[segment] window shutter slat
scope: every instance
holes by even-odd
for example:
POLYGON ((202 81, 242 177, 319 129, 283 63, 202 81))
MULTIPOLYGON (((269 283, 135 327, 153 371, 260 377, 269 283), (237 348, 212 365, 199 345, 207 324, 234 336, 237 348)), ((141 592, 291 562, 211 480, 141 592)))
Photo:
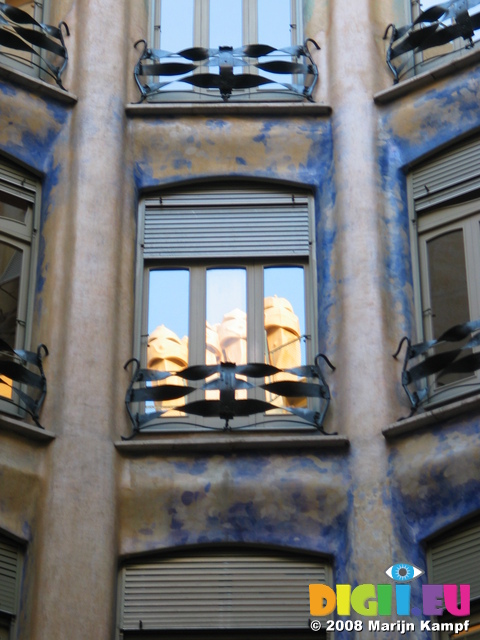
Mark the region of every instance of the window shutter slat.
POLYGON ((0 610, 13 614, 15 613, 16 593, 18 569, 18 551, 16 547, 0 539, 0 610))
POLYGON ((476 141, 461 146, 441 155, 439 159, 433 160, 416 169, 412 173, 412 185, 416 211, 419 212, 434 206, 442 205, 455 198, 466 195, 480 188, 480 143, 476 141))
POLYGON ((435 543, 431 547, 431 560, 432 574, 429 578, 429 582, 435 584, 471 584, 471 599, 480 597, 480 521, 463 529, 447 538, 435 543))
POLYGON ((244 194, 239 192, 222 190, 206 194, 201 192, 169 195, 147 200, 145 207, 144 258, 208 258, 288 256, 309 256, 309 222, 307 198, 300 194, 263 193, 259 192, 244 194))
POLYGON ((138 629, 141 621, 143 629, 160 629, 283 628, 307 628, 309 616, 309 583, 327 583, 327 566, 309 560, 287 557, 215 554, 206 556, 174 558, 127 566, 124 571, 121 627, 126 630, 138 629))

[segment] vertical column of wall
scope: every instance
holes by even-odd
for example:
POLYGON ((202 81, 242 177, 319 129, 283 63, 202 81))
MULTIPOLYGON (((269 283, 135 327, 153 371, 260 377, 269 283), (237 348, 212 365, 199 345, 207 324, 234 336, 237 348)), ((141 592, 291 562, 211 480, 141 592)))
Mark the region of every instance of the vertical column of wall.
POLYGON ((46 258, 53 252, 64 252, 64 260, 51 261, 53 265, 65 264, 67 273, 59 274, 49 268, 45 275, 62 283, 62 296, 55 296, 56 307, 48 313, 63 350, 50 353, 58 365, 52 369, 59 373, 51 381, 46 412, 53 419, 48 425, 58 436, 50 448, 41 527, 36 533, 38 554, 37 597, 33 615, 31 640, 83 640, 87 638, 111 638, 114 619, 116 540, 115 513, 115 466, 114 431, 122 406, 117 393, 122 361, 130 352, 128 344, 125 353, 118 353, 118 334, 122 332, 119 295, 122 264, 122 226, 124 218, 125 133, 126 35, 126 3, 109 0, 77 0, 69 14, 71 49, 74 53, 69 73, 69 89, 79 97, 72 118, 68 152, 70 169, 63 169, 61 179, 69 182, 61 191, 68 194, 68 206, 62 203, 62 213, 69 217, 63 243, 45 234, 46 258))
POLYGON ((391 311, 385 294, 382 290, 383 250, 382 242, 381 195, 378 189, 378 169, 376 153, 376 117, 373 95, 382 62, 374 45, 374 21, 371 17, 371 0, 333 0, 331 4, 331 30, 329 39, 330 97, 333 109, 333 141, 335 168, 336 203, 335 220, 337 231, 335 275, 338 297, 336 372, 336 398, 335 413, 339 431, 348 436, 351 442, 352 511, 349 532, 353 557, 349 565, 349 582, 368 583, 382 582, 390 562, 392 536, 388 490, 386 483, 387 451, 381 431, 389 421, 389 406, 393 385, 388 366, 391 356, 385 345, 385 324, 391 311))

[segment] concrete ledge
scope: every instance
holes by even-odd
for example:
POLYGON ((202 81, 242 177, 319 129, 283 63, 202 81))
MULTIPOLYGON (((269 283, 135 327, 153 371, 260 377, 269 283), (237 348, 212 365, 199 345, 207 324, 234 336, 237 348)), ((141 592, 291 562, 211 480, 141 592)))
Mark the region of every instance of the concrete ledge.
POLYGON ((347 449, 350 443, 346 437, 337 435, 327 436, 319 432, 292 434, 240 433, 230 432, 232 433, 206 434, 183 434, 146 438, 140 435, 131 440, 116 442, 115 446, 119 452, 128 455, 149 455, 155 453, 174 453, 203 452, 207 453, 257 450, 308 449, 322 450, 329 449, 347 449))
POLYGON ((22 420, 4 414, 0 414, 0 431, 9 431, 31 440, 35 440, 44 443, 48 443, 55 439, 55 434, 51 432, 32 425, 22 420))
POLYGON ((333 109, 328 105, 306 102, 262 102, 228 103, 198 102, 186 103, 161 102, 155 103, 129 104, 125 109, 127 116, 133 117, 170 116, 212 115, 224 117, 230 115, 253 116, 296 117, 326 117, 331 115, 333 109))
POLYGON ((387 104, 423 88, 431 85, 441 79, 454 74, 466 68, 474 65, 480 61, 480 47, 474 49, 471 53, 463 55, 455 59, 440 65, 430 70, 408 79, 400 82, 387 89, 375 94, 373 98, 375 103, 380 105, 387 104))
POLYGON ((433 424, 439 425, 454 417, 473 411, 477 411, 480 407, 480 394, 448 403, 439 407, 430 409, 406 419, 397 421, 381 431, 387 440, 418 432, 424 428, 433 424))
POLYGON ((66 104, 72 105, 77 103, 78 99, 75 95, 61 89, 55 85, 49 84, 39 79, 12 68, 0 65, 0 78, 8 81, 15 85, 19 85, 34 93, 57 100, 66 104))

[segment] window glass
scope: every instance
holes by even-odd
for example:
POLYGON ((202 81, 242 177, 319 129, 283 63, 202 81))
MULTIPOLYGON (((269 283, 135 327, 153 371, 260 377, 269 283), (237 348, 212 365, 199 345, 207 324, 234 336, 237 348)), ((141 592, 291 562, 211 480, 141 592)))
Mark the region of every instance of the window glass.
POLYGON ((268 44, 276 48, 280 48, 290 46, 291 42, 291 36, 292 22, 290 12, 291 0, 258 0, 258 42, 262 44, 268 44))
MULTIPOLYGON (((291 4, 290 0, 258 0, 258 43, 265 44, 281 49, 292 45, 292 35, 291 31, 293 27, 290 11, 291 4)), ((270 73, 262 70, 261 75, 275 82, 292 83, 292 75, 286 74, 270 73)), ((292 59, 284 55, 275 55, 271 54, 267 57, 261 57, 260 62, 271 62, 275 60, 290 62, 292 59)), ((270 90, 280 87, 272 83, 264 86, 261 90, 270 90)))
POLYGON ((24 201, 9 194, 4 193, 0 193, 0 218, 5 218, 17 221, 18 222, 25 222, 27 210, 27 205, 24 201))
MULTIPOLYGON (((147 367, 155 370, 173 372, 187 368, 189 357, 188 330, 189 308, 189 270, 176 270, 151 270, 149 276, 149 301, 148 324, 147 367)), ((183 399, 176 399, 150 403, 146 410, 155 411, 166 411, 165 416, 184 415, 171 410, 172 407, 177 407, 184 403, 183 399)), ((186 381, 176 375, 168 378, 168 384, 184 386, 186 381)), ((163 385, 164 381, 152 384, 163 385)))
MULTIPOLYGON (((302 267, 274 267, 264 269, 264 293, 265 359, 267 363, 282 369, 288 369, 300 366, 306 363, 305 350, 305 308, 304 273, 302 267)), ((303 397, 278 396, 266 391, 266 400, 279 407, 286 406, 307 407, 307 399, 303 397)), ((295 382, 300 380, 296 375, 282 372, 271 377, 269 382, 295 382)))
POLYGON ((217 361, 228 362, 239 364, 247 364, 247 323, 246 292, 246 269, 208 269, 206 282, 207 318, 206 336, 207 344, 206 353, 207 363, 213 363, 212 354, 216 354, 217 361))
POLYGON ((230 0, 227 2, 224 0, 210 0, 210 9, 209 24, 210 28, 209 43, 211 48, 217 48, 221 46, 231 46, 234 48, 242 46, 242 0, 230 0))
POLYGON ((0 338, 4 340, 12 347, 18 346, 16 343, 16 333, 20 285, 20 280, 22 268, 22 252, 4 242, 0 242, 0 338))
POLYGON ((455 325, 468 321, 469 317, 469 310, 467 280, 465 260, 465 249, 462 229, 457 229, 427 241, 427 250, 430 286, 431 304, 431 313, 434 338, 438 338, 443 332, 455 325))
MULTIPOLYGON (((430 302, 431 308, 426 313, 431 316, 433 338, 438 338, 444 332, 455 325, 467 322, 470 318, 463 229, 456 229, 427 241, 427 254, 430 288, 430 302)), ((436 385, 443 385, 459 381, 464 378, 468 377, 468 374, 451 374, 444 376, 440 376, 436 381, 436 385)), ((447 351, 453 348, 451 344, 437 346, 435 352, 447 351)), ((470 352, 466 351, 465 356, 470 352)))
POLYGON ((266 347, 265 361, 280 368, 289 368, 306 364, 305 341, 301 339, 305 334, 305 305, 304 272, 303 267, 271 267, 264 270, 264 291, 266 347))
POLYGON ((160 38, 160 43, 161 49, 173 52, 178 52, 182 50, 193 46, 194 20, 194 0, 162 0, 161 5, 160 38))

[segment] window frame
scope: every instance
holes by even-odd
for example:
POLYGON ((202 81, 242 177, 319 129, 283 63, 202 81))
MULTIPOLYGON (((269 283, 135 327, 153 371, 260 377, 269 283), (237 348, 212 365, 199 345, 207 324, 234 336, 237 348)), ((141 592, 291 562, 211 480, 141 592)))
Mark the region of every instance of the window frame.
MULTIPOLYGON (((25 221, 21 222, 6 218, 0 217, 0 242, 22 251, 22 264, 17 311, 15 343, 10 345, 15 349, 31 350, 31 335, 34 306, 36 271, 38 252, 41 193, 41 186, 39 181, 26 172, 6 162, 0 158, 0 201, 3 193, 25 203, 26 208, 25 221)), ((21 417, 25 417, 25 412, 7 401, 3 401, 0 395, 0 411, 21 417)))
MULTIPOLYGON (((164 88, 152 101, 172 101, 187 102, 209 100, 217 102, 221 102, 217 89, 202 89, 184 84, 179 88, 164 88)), ((192 47, 199 47, 210 48, 209 37, 209 12, 210 0, 193 0, 194 6, 192 47)), ((252 99, 265 101, 276 100, 302 101, 304 96, 295 96, 286 92, 285 88, 266 85, 266 88, 245 89, 240 93, 231 96, 230 102, 252 99)), ((242 0, 242 45, 258 44, 258 0, 242 0)), ((150 0, 148 12, 148 42, 152 43, 151 48, 158 50, 162 50, 161 33, 161 0, 150 0)), ((302 45, 304 29, 303 20, 302 0, 290 0, 290 42, 285 42, 282 46, 293 46, 302 45)), ((201 72, 207 72, 209 67, 201 67, 201 72)), ((255 73, 256 69, 252 67, 250 73, 255 73)), ((220 46, 227 46, 227 42, 220 46)), ((178 49, 171 53, 178 53, 178 49)), ((259 44, 272 44, 263 42, 259 44)))
MULTIPOLYGON (((474 175, 460 177, 464 164, 474 158, 480 153, 480 141, 473 140, 434 156, 428 161, 411 170, 407 178, 407 191, 413 288, 414 314, 417 339, 418 343, 432 339, 431 323, 426 315, 431 308, 430 301, 428 265, 426 249, 427 241, 448 232, 466 222, 471 226, 478 220, 477 237, 480 232, 480 190, 477 186, 480 180, 480 171, 474 175), (418 186, 425 183, 425 196, 418 186), (454 171, 448 172, 449 166, 454 166, 454 171)), ((468 288, 469 320, 480 318, 480 277, 476 277, 475 273, 480 273, 480 249, 475 252, 472 234, 465 239, 467 284, 468 288)), ((432 390, 433 379, 428 378, 429 398, 422 406, 427 410, 480 392, 480 370, 465 383, 472 386, 462 386, 462 381, 446 384, 440 393, 432 390)), ((479 348, 474 348, 473 353, 479 352, 479 348)))
MULTIPOLYGON (((242 185, 232 189, 232 193, 277 193, 294 192, 308 197, 309 255, 301 258, 293 256, 238 257, 220 258, 145 259, 143 254, 145 214, 146 204, 153 195, 145 194, 139 205, 136 283, 136 308, 134 334, 134 353, 143 368, 147 363, 149 273, 158 269, 195 270, 197 277, 189 282, 189 366, 205 363, 206 339, 205 325, 206 317, 206 275, 209 268, 239 268, 247 270, 247 362, 264 362, 263 338, 259 336, 264 329, 264 270, 270 267, 302 267, 304 279, 304 303, 306 344, 305 355, 307 364, 313 364, 317 345, 316 313, 317 309, 316 262, 316 250, 314 228, 314 206, 312 196, 304 190, 281 187, 275 188, 242 185), (202 283, 200 273, 205 274, 202 283)), ((314 428, 291 415, 262 413, 245 418, 237 419, 245 429, 264 430, 306 429, 314 428)), ((204 430, 204 427, 218 429, 224 428, 224 420, 187 415, 178 417, 165 417, 165 426, 152 428, 150 432, 193 431, 204 430)), ((201 193, 210 194, 225 189, 224 185, 213 184, 203 189, 174 189, 175 193, 201 193)), ((259 398, 260 390, 252 390, 249 397, 259 398)), ((149 432, 150 428, 142 431, 149 432)), ((225 207, 229 204, 226 200, 225 207)))

